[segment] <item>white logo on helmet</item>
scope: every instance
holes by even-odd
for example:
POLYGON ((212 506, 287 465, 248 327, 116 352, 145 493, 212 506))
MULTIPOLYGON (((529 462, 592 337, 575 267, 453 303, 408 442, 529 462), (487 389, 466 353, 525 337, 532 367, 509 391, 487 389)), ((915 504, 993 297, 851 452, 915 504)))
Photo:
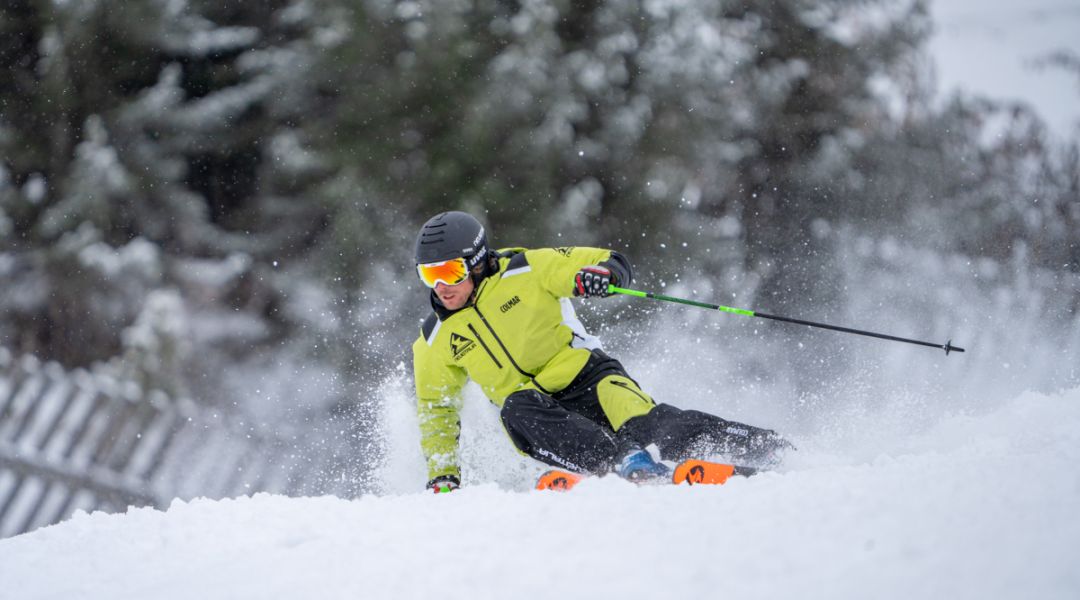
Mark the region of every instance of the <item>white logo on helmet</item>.
POLYGON ((487 247, 482 247, 476 255, 471 257, 467 261, 467 263, 470 268, 479 264, 486 254, 487 250, 487 247))

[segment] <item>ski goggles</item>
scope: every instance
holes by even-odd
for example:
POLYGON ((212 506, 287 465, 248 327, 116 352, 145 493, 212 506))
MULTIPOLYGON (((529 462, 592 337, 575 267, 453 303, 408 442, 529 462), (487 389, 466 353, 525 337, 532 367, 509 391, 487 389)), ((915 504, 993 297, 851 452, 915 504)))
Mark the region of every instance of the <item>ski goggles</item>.
POLYGON ((455 286, 460 284, 468 278, 469 274, 465 258, 458 258, 445 261, 417 265, 417 270, 422 283, 431 288, 435 288, 437 283, 441 282, 449 286, 455 286))

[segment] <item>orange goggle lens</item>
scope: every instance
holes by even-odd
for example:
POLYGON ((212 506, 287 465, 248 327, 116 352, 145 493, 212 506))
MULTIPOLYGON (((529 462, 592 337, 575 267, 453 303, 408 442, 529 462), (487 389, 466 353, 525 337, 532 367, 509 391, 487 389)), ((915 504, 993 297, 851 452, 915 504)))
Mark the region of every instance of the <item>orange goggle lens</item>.
POLYGON ((452 287, 463 282, 469 275, 464 257, 446 261, 416 265, 421 282, 433 289, 439 281, 452 287))

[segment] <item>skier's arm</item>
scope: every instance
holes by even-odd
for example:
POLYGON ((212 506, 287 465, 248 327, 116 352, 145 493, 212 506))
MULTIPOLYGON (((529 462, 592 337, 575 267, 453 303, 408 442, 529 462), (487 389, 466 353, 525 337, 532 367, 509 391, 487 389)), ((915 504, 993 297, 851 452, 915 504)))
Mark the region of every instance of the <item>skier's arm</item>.
POLYGON ((460 427, 461 390, 467 380, 463 369, 441 363, 432 348, 421 338, 414 346, 414 372, 417 396, 417 409, 421 446, 427 465, 429 483, 439 479, 445 480, 450 478, 460 481, 460 470, 458 464, 458 450, 460 427))
POLYGON ((458 452, 460 428, 460 394, 436 399, 418 398, 418 414, 421 439, 421 446, 427 465, 429 487, 435 480, 452 478, 460 483, 460 469, 458 465, 458 452))
POLYGON ((585 269, 595 266, 610 272, 610 283, 624 288, 632 283, 632 269, 628 260, 617 252, 605 249, 581 247, 549 248, 527 251, 528 261, 533 270, 539 275, 544 286, 549 292, 558 297, 571 297, 575 295, 578 275, 585 269))

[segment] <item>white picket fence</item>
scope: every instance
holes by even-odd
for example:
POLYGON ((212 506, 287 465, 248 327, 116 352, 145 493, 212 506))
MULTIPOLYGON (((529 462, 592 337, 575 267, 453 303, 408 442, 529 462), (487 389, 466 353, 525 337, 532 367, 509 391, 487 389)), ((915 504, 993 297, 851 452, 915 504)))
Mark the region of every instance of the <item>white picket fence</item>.
POLYGON ((75 510, 116 512, 131 506, 165 506, 174 498, 190 499, 197 496, 219 498, 265 491, 294 495, 332 493, 347 496, 355 493, 355 482, 346 477, 349 450, 340 443, 327 445, 318 435, 272 435, 239 427, 190 401, 170 398, 161 393, 142 394, 136 386, 127 385, 81 370, 68 372, 55 363, 42 364, 32 357, 15 357, 0 347, 0 539, 66 520, 75 510))

